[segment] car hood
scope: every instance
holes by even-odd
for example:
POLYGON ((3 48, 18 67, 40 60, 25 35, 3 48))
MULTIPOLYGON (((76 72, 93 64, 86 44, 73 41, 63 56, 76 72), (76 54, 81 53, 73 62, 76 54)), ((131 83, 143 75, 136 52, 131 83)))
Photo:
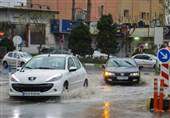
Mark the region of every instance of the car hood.
POLYGON ((22 71, 19 71, 13 74, 12 76, 17 80, 18 80, 19 83, 23 83, 24 85, 24 83, 28 84, 31 83, 29 84, 34 83, 42 83, 46 82, 51 79, 55 77, 60 77, 67 71, 63 70, 55 70, 39 69, 31 69, 33 70, 29 69, 25 69, 22 73, 22 71), (36 79, 32 81, 29 80, 29 77, 35 77, 36 79))
POLYGON ((28 58, 23 58, 21 59, 25 62, 28 62, 32 57, 26 57, 28 58))
POLYGON ((107 67, 106 70, 110 72, 121 73, 126 73, 135 72, 139 72, 139 71, 138 67, 107 67))

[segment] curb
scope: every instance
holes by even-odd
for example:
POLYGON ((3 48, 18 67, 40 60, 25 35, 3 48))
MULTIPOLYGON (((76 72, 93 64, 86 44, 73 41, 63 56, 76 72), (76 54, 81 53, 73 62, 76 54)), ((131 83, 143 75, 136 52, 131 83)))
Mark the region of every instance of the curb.
POLYGON ((88 66, 95 66, 95 64, 91 63, 86 63, 83 65, 88 66))

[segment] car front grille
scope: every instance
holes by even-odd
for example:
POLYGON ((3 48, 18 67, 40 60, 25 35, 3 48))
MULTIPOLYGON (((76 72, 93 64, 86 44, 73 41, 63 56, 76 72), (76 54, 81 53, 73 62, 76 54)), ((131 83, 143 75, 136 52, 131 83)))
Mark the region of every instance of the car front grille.
POLYGON ((49 83, 45 84, 12 84, 12 88, 17 91, 20 92, 25 92, 23 91, 28 92, 45 92, 49 90, 53 87, 53 84, 49 83))
POLYGON ((116 76, 129 76, 131 74, 129 73, 115 73, 116 76))

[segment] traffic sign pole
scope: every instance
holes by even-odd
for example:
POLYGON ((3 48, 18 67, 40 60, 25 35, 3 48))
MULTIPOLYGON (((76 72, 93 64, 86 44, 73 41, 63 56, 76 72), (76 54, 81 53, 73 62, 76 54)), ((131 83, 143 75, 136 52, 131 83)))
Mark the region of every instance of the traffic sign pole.
MULTIPOLYGON (((19 46, 22 42, 22 38, 21 37, 16 35, 16 36, 13 37, 13 42, 15 46, 17 51, 19 51, 19 46)), ((17 71, 18 63, 18 58, 19 58, 17 54, 16 65, 16 69, 17 71)))

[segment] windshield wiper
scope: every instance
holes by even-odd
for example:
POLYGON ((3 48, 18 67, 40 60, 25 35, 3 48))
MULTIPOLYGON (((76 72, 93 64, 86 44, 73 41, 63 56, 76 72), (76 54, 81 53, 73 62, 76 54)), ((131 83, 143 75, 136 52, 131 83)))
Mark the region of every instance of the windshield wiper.
POLYGON ((34 69, 31 67, 24 67, 28 69, 34 69))
POLYGON ((51 69, 53 68, 47 67, 39 67, 36 69, 51 69))

